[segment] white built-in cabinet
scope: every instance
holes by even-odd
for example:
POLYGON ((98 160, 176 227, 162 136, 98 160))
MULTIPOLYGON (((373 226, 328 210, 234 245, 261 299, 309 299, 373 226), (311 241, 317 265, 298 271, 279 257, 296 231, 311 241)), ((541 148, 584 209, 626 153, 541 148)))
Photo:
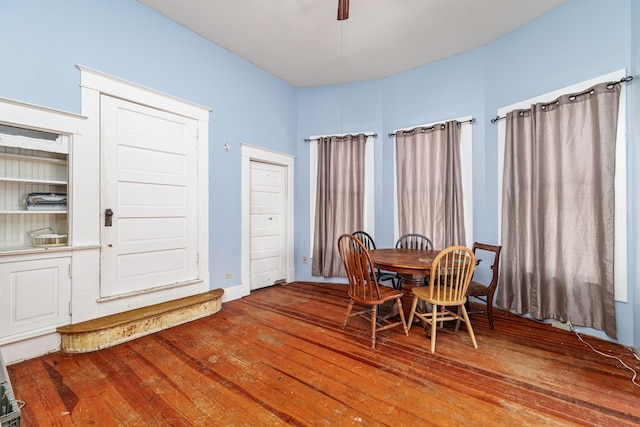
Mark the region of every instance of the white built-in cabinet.
POLYGON ((54 331, 57 326, 68 324, 70 320, 72 254, 70 230, 70 148, 74 134, 69 130, 70 122, 82 121, 82 117, 8 100, 0 99, 0 345, 13 342, 54 331), (40 195, 46 202, 39 204, 32 204, 34 194, 40 195), (67 197, 65 203, 59 203, 63 196, 67 197))

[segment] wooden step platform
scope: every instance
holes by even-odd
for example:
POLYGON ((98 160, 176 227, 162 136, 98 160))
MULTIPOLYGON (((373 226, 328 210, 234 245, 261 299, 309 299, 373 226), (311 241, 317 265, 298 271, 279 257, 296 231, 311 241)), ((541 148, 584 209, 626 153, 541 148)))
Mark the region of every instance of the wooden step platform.
POLYGON ((223 290, 217 289, 208 292, 115 314, 57 328, 57 332, 61 334, 61 351, 69 353, 84 353, 113 346, 143 336, 216 313, 221 310, 223 290))

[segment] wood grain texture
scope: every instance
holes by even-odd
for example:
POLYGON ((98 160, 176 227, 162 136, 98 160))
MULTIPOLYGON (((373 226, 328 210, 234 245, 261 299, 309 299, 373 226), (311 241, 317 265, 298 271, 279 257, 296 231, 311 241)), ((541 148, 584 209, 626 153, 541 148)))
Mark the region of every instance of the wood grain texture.
MULTIPOLYGON (((425 330, 417 325, 407 338, 398 328, 380 332, 376 349, 370 349, 369 324, 354 317, 345 330, 340 327, 348 302, 345 285, 296 282, 255 291, 250 296, 224 304, 220 313, 115 346, 87 354, 56 353, 8 366, 15 397, 26 402, 21 414, 24 426, 151 426, 378 425, 401 426, 436 425, 571 426, 575 425, 628 426, 640 424, 640 389, 631 383, 632 374, 616 361, 596 354, 571 333, 500 311, 495 312, 496 330, 491 330, 484 314, 471 317, 479 348, 474 350, 464 329, 456 332, 449 326, 438 332, 438 353, 430 354, 425 330)), ((619 357, 636 370, 640 370, 640 362, 624 347, 585 336, 598 350, 619 357)))

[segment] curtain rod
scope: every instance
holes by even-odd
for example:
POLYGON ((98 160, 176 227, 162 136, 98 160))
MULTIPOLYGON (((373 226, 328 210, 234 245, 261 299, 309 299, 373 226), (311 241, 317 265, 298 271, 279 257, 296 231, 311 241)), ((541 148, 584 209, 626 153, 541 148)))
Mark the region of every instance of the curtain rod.
MULTIPOLYGON (((617 84, 625 83, 629 82, 633 80, 633 76, 628 76, 621 78, 619 81, 611 83, 608 85, 612 87, 617 84)), ((506 116, 496 116, 495 118, 491 119, 491 123, 495 123, 501 120, 506 118, 506 116)))
MULTIPOLYGON (((457 122, 460 124, 464 124, 467 123, 471 124, 477 121, 476 120, 475 118, 471 118, 471 119, 464 121, 457 122)), ((427 127, 419 127, 419 128, 427 130, 429 130, 433 129, 435 125, 427 127)), ((402 132, 406 133, 410 133, 414 131, 412 130, 403 130, 402 132)), ((390 133, 389 132, 388 137, 392 137, 395 136, 395 133, 390 133)))
POLYGON ((336 136, 338 140, 342 139, 346 140, 348 136, 356 136, 360 134, 362 134, 368 137, 378 138, 376 133, 357 133, 359 134, 355 134, 335 135, 331 135, 323 136, 312 138, 305 138, 303 142, 307 142, 316 141, 322 138, 328 138, 334 136, 336 136))

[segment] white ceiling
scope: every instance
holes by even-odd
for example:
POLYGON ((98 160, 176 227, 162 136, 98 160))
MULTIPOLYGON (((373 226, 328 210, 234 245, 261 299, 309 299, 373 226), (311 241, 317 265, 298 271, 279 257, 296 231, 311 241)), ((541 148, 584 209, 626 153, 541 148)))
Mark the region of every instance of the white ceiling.
POLYGON ((459 54, 485 45, 520 27, 566 2, 568 0, 350 0, 349 20, 337 21, 337 0, 137 0, 167 17, 244 59, 297 87, 303 87, 380 78, 459 54))

